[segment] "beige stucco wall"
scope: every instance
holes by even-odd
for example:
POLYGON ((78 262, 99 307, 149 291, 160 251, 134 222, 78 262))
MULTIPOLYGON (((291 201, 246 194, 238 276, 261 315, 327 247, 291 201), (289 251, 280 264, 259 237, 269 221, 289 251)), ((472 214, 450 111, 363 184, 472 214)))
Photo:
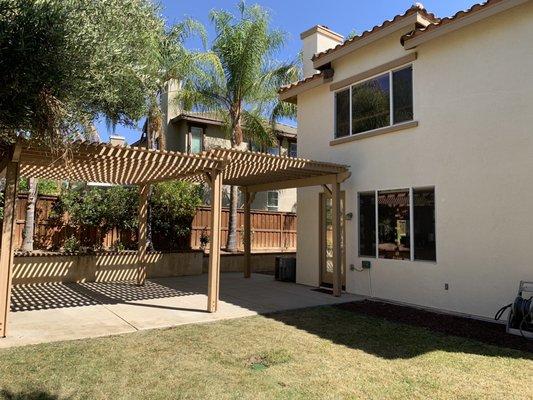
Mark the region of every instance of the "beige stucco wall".
MULTIPOLYGON (((87 255, 53 255, 31 256, 14 256, 13 284, 31 284, 61 282, 67 283, 80 282, 97 282, 135 280, 137 275, 137 270, 136 266, 137 256, 135 251, 127 251, 118 253, 107 253, 87 255)), ((152 252, 147 255, 147 278, 182 276, 187 275, 197 275, 202 273, 203 252, 197 251, 170 253, 152 252)))
MULTIPOLYGON (((352 177, 342 185, 346 193, 346 211, 354 214, 353 221, 346 221, 347 263, 360 267, 357 244, 357 192, 363 191, 428 186, 435 186, 437 255, 437 263, 372 259, 372 269, 362 272, 347 270, 347 291, 392 300, 487 317, 492 317, 499 307, 513 300, 520 280, 533 280, 533 262, 531 252, 533 191, 530 186, 533 179, 533 54, 530 47, 533 34, 533 6, 532 2, 417 47, 418 58, 413 65, 415 120, 419 121, 419 127, 334 146, 328 145, 333 136, 333 97, 328 84, 298 96, 299 153, 304 157, 350 164, 352 177), (449 283, 449 291, 444 290, 445 283, 449 283)), ((306 235, 298 234, 298 282, 318 285, 318 188, 298 190, 298 229, 306 235)), ((396 34, 333 64, 337 81, 406 54, 396 34)))

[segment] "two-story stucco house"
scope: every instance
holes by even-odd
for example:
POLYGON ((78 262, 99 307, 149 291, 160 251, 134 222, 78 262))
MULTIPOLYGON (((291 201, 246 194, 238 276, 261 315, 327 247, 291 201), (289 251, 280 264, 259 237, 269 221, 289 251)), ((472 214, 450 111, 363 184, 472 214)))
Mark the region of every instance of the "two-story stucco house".
MULTIPOLYGON (((323 26, 316 26, 302 34, 306 79, 280 89, 280 98, 298 105, 298 150, 300 156, 350 165, 351 177, 342 186, 344 202, 344 284, 347 292, 393 301, 490 318, 499 307, 513 301, 520 280, 533 281, 533 35, 533 0, 490 0, 449 18, 439 19, 419 5, 349 40, 323 26)), ((330 220, 328 210, 328 195, 315 188, 298 189, 298 219, 299 229, 298 241, 297 282, 317 286, 331 284, 330 220)))
MULTIPOLYGON (((186 153, 198 153, 215 148, 231 148, 231 143, 223 127, 223 122, 215 115, 203 112, 186 112, 180 109, 179 103, 174 100, 180 84, 176 81, 169 81, 166 86, 166 90, 161 99, 161 106, 163 113, 163 131, 166 141, 166 149, 186 153)), ((297 129, 289 125, 278 123, 275 128, 276 142, 270 147, 265 148, 244 142, 241 146, 242 150, 260 151, 275 155, 279 155, 293 157, 297 157, 297 129)), ((290 212, 296 212, 296 189, 285 189, 258 193, 252 205, 252 209, 259 210, 290 212)), ((224 206, 229 206, 229 188, 225 187, 224 206)), ((146 131, 144 130, 143 137, 133 145, 146 145, 146 131)), ((210 197, 206 192, 206 198, 210 197)))

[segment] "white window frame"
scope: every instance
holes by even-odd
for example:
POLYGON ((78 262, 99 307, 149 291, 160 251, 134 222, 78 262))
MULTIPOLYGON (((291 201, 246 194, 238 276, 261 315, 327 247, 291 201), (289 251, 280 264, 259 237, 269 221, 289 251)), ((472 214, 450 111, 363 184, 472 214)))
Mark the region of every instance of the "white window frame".
POLYGON ((267 194, 267 207, 268 211, 278 211, 279 209, 279 191, 273 190, 275 191, 268 191, 267 194), (276 198, 276 204, 275 206, 271 206, 270 203, 270 195, 271 193, 275 193, 277 197, 276 198))
POLYGON ((339 89, 333 92, 334 98, 334 130, 333 139, 337 139, 355 136, 362 134, 366 134, 375 130, 386 128, 410 122, 415 120, 415 110, 414 103, 415 105, 414 92, 414 63, 408 63, 398 67, 382 72, 360 81, 354 83, 350 85, 339 89), (366 131, 354 133, 352 131, 352 122, 353 118, 352 113, 352 95, 353 87, 383 76, 388 74, 389 78, 389 124, 385 126, 366 131), (407 68, 411 66, 412 72, 411 86, 413 102, 413 118, 410 120, 394 123, 394 117, 393 113, 394 111, 393 96, 394 98, 393 89, 393 73, 407 68), (349 90, 349 134, 346 136, 337 136, 337 119, 336 117, 337 113, 337 93, 341 92, 349 90))
POLYGON ((358 258, 376 259, 376 260, 380 259, 379 254, 379 206, 378 201, 380 192, 394 192, 409 191, 409 212, 410 255, 409 259, 391 261, 408 261, 420 263, 429 263, 436 264, 438 259, 437 248, 437 244, 435 247, 435 260, 423 260, 415 258, 414 235, 414 190, 427 190, 432 189, 434 194, 435 201, 434 208, 435 217, 434 226, 435 243, 437 243, 437 191, 435 186, 429 185, 424 186, 417 186, 405 188, 393 189, 382 189, 361 191, 357 192, 357 203, 356 207, 357 211, 357 218, 359 219, 360 213, 360 195, 367 195, 374 192, 375 198, 375 256, 363 256, 360 252, 360 241, 359 220, 357 222, 357 236, 356 240, 358 245, 358 258))

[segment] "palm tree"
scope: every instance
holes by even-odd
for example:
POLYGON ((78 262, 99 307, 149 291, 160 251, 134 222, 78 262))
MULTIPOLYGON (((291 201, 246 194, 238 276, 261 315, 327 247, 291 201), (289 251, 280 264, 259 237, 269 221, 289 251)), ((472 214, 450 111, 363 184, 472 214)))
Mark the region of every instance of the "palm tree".
MULTIPOLYGON (((184 43, 189 37, 196 35, 200 37, 205 46, 207 35, 204 26, 195 20, 188 18, 176 24, 169 30, 163 33, 154 50, 155 58, 157 65, 156 72, 152 77, 150 87, 155 87, 154 91, 148 94, 146 133, 147 147, 151 149, 155 148, 157 139, 159 149, 166 150, 166 136, 163 131, 163 112, 161 108, 161 97, 174 81, 180 81, 191 72, 199 55, 186 49, 184 43)), ((152 213, 149 201, 148 211, 147 238, 149 250, 153 250, 151 219, 152 213)), ((152 187, 150 185, 148 196, 150 200, 152 194, 152 187)))
POLYGON ((159 148, 164 150, 166 147, 166 138, 162 131, 163 123, 163 114, 160 99, 169 86, 172 81, 181 81, 186 76, 191 73, 196 61, 201 58, 201 54, 192 52, 185 48, 184 44, 187 39, 195 35, 199 36, 205 47, 207 35, 204 25, 193 19, 188 18, 176 24, 161 37, 155 51, 158 68, 152 79, 155 84, 150 86, 155 87, 155 91, 148 94, 147 125, 147 145, 150 149, 155 147, 155 140, 159 139, 159 148))
MULTIPOLYGON (((283 105, 277 100, 277 91, 280 86, 298 79, 299 69, 295 62, 279 63, 272 59, 285 43, 285 36, 281 31, 269 29, 270 20, 269 13, 259 5, 247 6, 242 0, 238 5, 239 14, 237 18, 228 11, 211 11, 210 18, 216 33, 216 37, 209 51, 197 66, 193 74, 186 79, 178 96, 184 108, 212 113, 218 116, 224 123, 232 148, 238 148, 245 139, 264 146, 271 145, 274 137, 274 121, 281 116, 294 115, 294 107, 283 105), (270 117, 270 125, 266 117, 270 117)), ((236 229, 238 201, 237 187, 230 187, 230 198, 229 232, 225 250, 232 252, 237 251, 236 229)))

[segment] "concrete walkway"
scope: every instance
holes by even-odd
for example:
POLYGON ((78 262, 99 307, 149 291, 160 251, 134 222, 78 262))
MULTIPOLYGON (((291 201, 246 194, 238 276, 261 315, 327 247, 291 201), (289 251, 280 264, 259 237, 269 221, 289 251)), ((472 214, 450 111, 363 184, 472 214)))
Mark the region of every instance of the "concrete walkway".
POLYGON ((141 330, 228 319, 285 310, 361 300, 361 297, 345 294, 339 299, 306 286, 275 281, 272 276, 254 274, 251 279, 245 280, 240 273, 226 273, 221 275, 219 311, 211 314, 205 311, 207 300, 207 275, 172 278, 149 279, 144 287, 138 287, 132 283, 126 282, 32 285, 14 287, 12 297, 12 311, 9 317, 8 337, 0 340, 0 348, 47 342, 113 335, 141 330))

